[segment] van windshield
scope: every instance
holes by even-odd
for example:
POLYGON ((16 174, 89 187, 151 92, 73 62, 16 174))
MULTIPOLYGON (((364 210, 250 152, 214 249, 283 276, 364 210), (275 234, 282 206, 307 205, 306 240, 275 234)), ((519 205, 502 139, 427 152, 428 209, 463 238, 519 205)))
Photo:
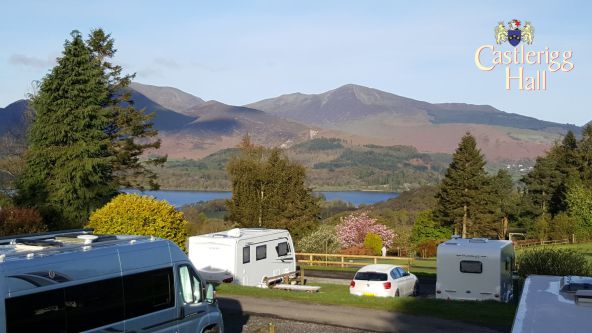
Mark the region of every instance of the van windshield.
POLYGON ((386 281, 387 279, 387 275, 386 273, 372 272, 357 272, 354 278, 355 280, 376 281, 386 281))

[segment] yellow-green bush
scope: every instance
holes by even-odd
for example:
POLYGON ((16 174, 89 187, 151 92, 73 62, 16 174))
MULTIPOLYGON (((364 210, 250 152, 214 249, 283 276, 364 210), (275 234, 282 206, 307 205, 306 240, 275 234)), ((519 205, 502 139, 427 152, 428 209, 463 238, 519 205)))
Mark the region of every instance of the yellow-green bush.
POLYGON ((181 249, 186 250, 187 230, 187 223, 182 212, 177 211, 172 205, 165 201, 159 201, 150 197, 133 194, 121 194, 113 199, 103 207, 93 212, 86 227, 94 228, 96 234, 118 234, 141 235, 149 235, 167 239, 176 243, 181 249))
POLYGON ((364 247, 372 252, 372 255, 381 255, 381 250, 383 246, 383 243, 381 237, 377 234, 373 233, 369 233, 365 236, 364 243, 364 247))

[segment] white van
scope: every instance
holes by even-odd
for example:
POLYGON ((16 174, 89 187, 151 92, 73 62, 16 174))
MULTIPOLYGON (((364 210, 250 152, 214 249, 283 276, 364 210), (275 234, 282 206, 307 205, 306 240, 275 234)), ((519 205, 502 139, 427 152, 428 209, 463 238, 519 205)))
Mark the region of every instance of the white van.
POLYGON ((223 332, 222 316, 213 297, 213 289, 211 285, 206 286, 186 256, 173 242, 153 237, 109 235, 93 235, 91 230, 79 230, 0 239, 0 333, 15 333, 38 332, 50 333, 87 332, 223 332))
POLYGON ((286 278, 296 278, 296 262, 293 242, 290 234, 287 230, 277 229, 251 228, 237 228, 226 231, 194 236, 189 238, 189 258, 202 276, 208 281, 217 283, 224 282, 230 282, 242 285, 265 287, 274 282, 278 282, 286 278))
POLYGON ((511 301, 513 291, 512 282, 512 275, 515 259, 514 249, 511 241, 503 240, 492 240, 481 238, 464 239, 453 237, 454 238, 439 245, 437 249, 437 271, 436 298, 445 299, 470 300, 495 300, 505 302, 511 301))

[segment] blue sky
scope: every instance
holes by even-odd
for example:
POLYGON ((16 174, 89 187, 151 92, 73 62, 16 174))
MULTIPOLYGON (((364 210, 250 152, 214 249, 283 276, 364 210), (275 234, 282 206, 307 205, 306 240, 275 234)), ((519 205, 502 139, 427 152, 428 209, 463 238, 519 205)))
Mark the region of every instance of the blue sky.
MULTIPOLYGON (((31 90, 31 82, 42 78, 53 65, 71 31, 77 29, 85 34, 99 26, 112 33, 119 51, 115 60, 130 72, 136 72, 138 82, 179 88, 207 100, 213 99, 232 104, 240 105, 291 92, 320 93, 348 83, 360 84, 428 102, 459 102, 492 105, 502 110, 563 123, 582 124, 592 119, 588 96, 592 73, 592 24, 589 18, 592 6, 586 2, 498 1, 412 2, 408 1, 110 1, 8 1, 2 3, 0 28, 0 108, 23 97, 31 90), (531 21, 536 30, 534 43, 527 49, 572 50, 575 69, 568 73, 548 74, 548 91, 530 92, 504 90, 504 68, 498 68, 491 72, 478 71, 473 60, 475 49, 484 44, 495 44, 493 31, 498 21, 508 21, 513 18, 531 21)), ((538 68, 529 66, 524 70, 532 72, 538 68)), ((507 44, 495 48, 511 50, 507 44)))

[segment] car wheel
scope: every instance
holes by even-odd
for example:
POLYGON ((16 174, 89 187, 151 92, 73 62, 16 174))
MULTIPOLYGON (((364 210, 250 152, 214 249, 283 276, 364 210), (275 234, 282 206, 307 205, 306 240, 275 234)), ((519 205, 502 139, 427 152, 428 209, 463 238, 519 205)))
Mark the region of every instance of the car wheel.
POLYGON ((400 297, 399 289, 398 288, 395 292, 395 297, 400 297))
POLYGON ((419 283, 417 282, 415 282, 413 290, 413 296, 419 296, 419 283))

